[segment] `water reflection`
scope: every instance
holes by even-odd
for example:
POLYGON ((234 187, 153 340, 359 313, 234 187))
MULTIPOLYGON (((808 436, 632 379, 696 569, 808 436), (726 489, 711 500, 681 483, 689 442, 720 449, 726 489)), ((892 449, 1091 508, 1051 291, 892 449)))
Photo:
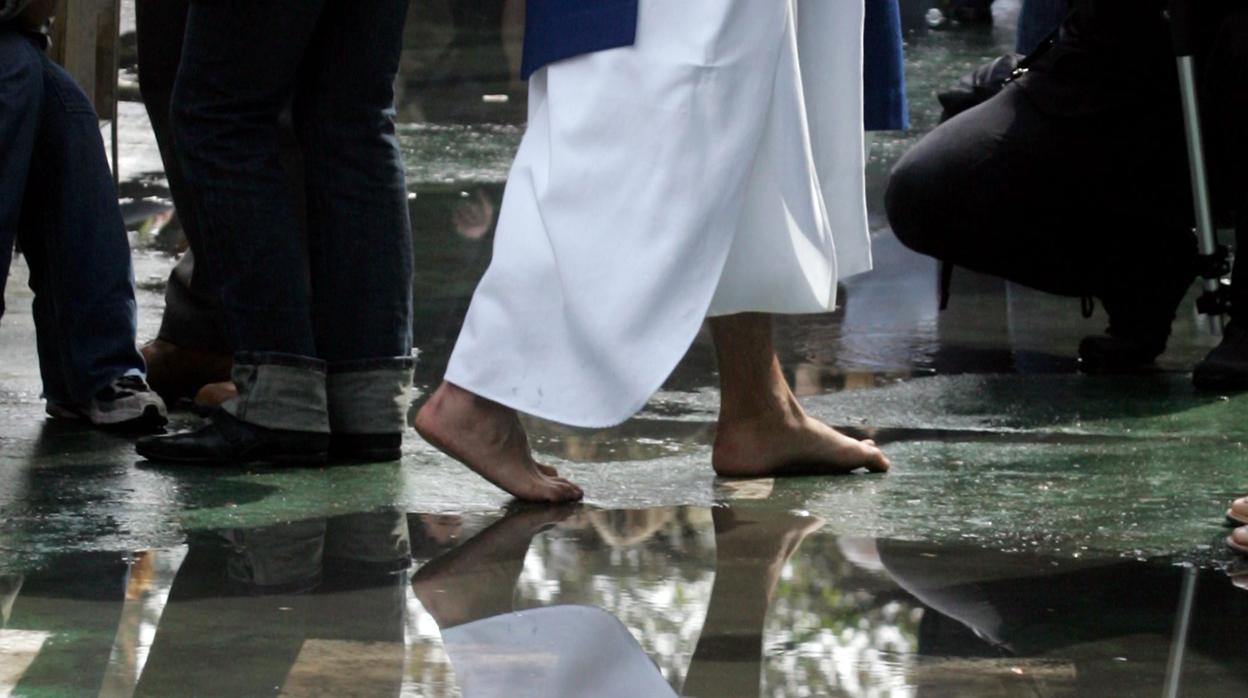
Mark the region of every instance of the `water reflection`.
POLYGON ((442 696, 541 695, 828 696, 1132 695, 1157 691, 1171 678, 1189 695, 1243 695, 1248 686, 1244 625, 1248 615, 1248 594, 1238 573, 1153 561, 1042 556, 919 542, 840 537, 824 533, 821 518, 776 507, 770 480, 720 484, 717 506, 627 510, 518 508, 497 516, 403 514, 396 510, 195 534, 183 547, 130 554, 107 552, 57 555, 24 573, 0 577, 0 688, 16 694, 442 696), (1180 610, 1186 587, 1194 603, 1180 610))

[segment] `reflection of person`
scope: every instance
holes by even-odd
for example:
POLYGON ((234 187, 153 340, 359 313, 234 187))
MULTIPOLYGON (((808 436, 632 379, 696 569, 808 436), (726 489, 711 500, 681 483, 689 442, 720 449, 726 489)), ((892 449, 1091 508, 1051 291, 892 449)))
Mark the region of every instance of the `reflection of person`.
POLYGON ((17 238, 29 267, 41 375, 48 414, 56 418, 85 419, 97 425, 153 430, 166 423, 164 403, 146 386, 144 362, 136 347, 136 306, 130 250, 97 118, 90 101, 70 76, 46 56, 43 29, 55 3, 48 0, 0 0, 0 316, 4 313, 3 288, 17 238))
POLYGON ((1061 558, 1040 561, 989 549, 941 548, 914 542, 878 541, 879 558, 890 578, 926 606, 918 633, 920 656, 998 656, 1061 659, 1069 665, 1067 692, 1079 694, 1102 689, 1112 677, 1118 695, 1134 695, 1156 686, 1167 666, 1162 660, 1176 647, 1178 614, 1181 610, 1186 575, 1194 586, 1185 647, 1193 666, 1199 663, 1202 684, 1224 688, 1226 695, 1241 695, 1248 685, 1248 666, 1243 661, 1242 622, 1248 607, 1248 596, 1217 569, 1197 570, 1165 560, 1150 562, 1061 558), (1115 670, 1109 657, 1158 657, 1157 662, 1137 661, 1132 671, 1115 670))
POLYGON ((351 460, 398 460, 411 378, 411 244, 402 161, 393 123, 393 89, 408 2, 397 0, 330 0, 292 5, 270 1, 191 2, 173 104, 174 136, 195 201, 204 254, 222 299, 234 355, 233 379, 239 395, 213 414, 208 425, 194 432, 140 441, 139 453, 151 460, 176 463, 323 462, 328 455, 351 460), (306 206, 292 193, 279 160, 279 116, 292 98, 294 122, 304 157, 306 206), (307 250, 300 234, 300 209, 307 213, 307 250))
POLYGON ((806 537, 820 528, 825 521, 817 517, 789 513, 751 512, 747 508, 716 506, 713 511, 716 541, 716 574, 704 625, 694 652, 682 693, 689 698, 710 698, 720 696, 752 696, 761 694, 764 625, 774 592, 784 567, 806 537))
POLYGON ((398 695, 403 680, 406 585, 411 548, 404 514, 393 510, 194 535, 170 593, 134 695, 139 696, 246 696, 302 693, 309 688, 300 683, 311 679, 323 695, 398 695), (368 671, 345 676, 317 667, 319 645, 336 658, 348 656, 367 664, 368 671))
POLYGON ((581 498, 582 490, 533 460, 517 411, 580 427, 619 424, 640 409, 680 360, 708 314, 719 357, 722 403, 713 463, 721 475, 742 476, 789 472, 826 473, 887 469, 888 461, 874 443, 856 441, 805 415, 784 379, 772 346, 770 313, 826 312, 834 306, 837 279, 870 268, 863 188, 861 5, 815 2, 798 3, 644 0, 612 4, 592 12, 569 0, 530 3, 526 55, 531 81, 529 126, 512 169, 490 268, 479 285, 443 384, 418 415, 415 427, 430 441, 512 494, 524 499, 562 501, 581 498))

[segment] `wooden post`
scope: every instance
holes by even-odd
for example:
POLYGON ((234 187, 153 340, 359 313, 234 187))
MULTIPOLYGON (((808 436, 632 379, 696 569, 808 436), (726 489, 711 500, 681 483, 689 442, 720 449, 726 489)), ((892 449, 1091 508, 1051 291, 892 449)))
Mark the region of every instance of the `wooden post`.
POLYGON ((119 56, 120 0, 58 0, 57 12, 52 28, 52 56, 79 84, 92 101, 99 117, 111 121, 112 157, 115 180, 119 180, 118 159, 118 80, 119 56))

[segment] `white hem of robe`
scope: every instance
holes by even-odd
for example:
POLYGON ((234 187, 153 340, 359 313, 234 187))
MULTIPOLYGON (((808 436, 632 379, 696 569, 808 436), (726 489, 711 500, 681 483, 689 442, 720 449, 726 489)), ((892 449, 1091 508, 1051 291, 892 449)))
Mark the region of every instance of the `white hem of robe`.
POLYGON ((641 409, 684 356, 706 317, 749 312, 788 314, 829 312, 835 308, 837 280, 871 269, 863 183, 862 76, 862 0, 641 0, 637 44, 554 63, 535 74, 530 84, 530 123, 511 171, 497 229, 493 262, 479 285, 448 368, 446 381, 522 412, 568 425, 597 428, 621 423, 641 409))

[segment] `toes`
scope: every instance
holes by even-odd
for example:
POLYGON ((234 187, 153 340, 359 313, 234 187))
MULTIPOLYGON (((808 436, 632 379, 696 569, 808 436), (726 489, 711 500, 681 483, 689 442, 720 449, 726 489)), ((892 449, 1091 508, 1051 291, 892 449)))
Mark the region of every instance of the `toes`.
POLYGON ((538 463, 537 462, 536 466, 539 471, 544 475, 550 477, 558 477, 558 471, 553 467, 538 463))
POLYGON ((561 478, 551 478, 547 501, 554 502, 566 502, 577 501, 583 498, 583 492, 580 487, 569 481, 561 478))
POLYGON ((887 472, 891 467, 891 462, 882 450, 873 447, 866 465, 867 469, 871 472, 887 472))

